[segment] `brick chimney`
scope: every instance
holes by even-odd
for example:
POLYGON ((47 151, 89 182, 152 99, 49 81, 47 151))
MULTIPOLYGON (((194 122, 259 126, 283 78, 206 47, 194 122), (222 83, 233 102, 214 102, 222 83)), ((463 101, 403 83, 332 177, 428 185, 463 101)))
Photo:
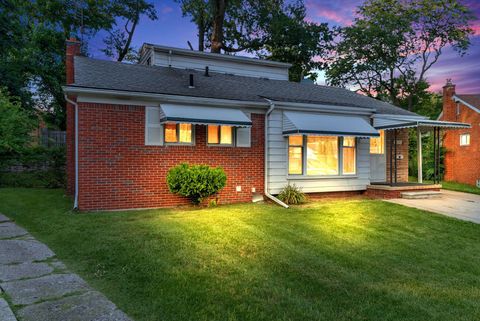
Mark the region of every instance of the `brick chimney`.
POLYGON ((66 84, 69 84, 74 83, 74 56, 79 55, 80 55, 81 49, 81 42, 76 39, 77 38, 72 37, 66 41, 66 84))
POLYGON ((442 120, 451 121, 455 121, 456 119, 456 104, 453 100, 453 96, 455 95, 455 84, 453 84, 451 79, 447 79, 446 83, 443 87, 443 115, 442 120))

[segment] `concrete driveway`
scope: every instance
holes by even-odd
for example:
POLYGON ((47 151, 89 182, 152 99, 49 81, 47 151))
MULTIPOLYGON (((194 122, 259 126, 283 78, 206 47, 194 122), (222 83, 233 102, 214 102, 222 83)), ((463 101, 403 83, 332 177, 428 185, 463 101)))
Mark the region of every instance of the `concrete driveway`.
POLYGON ((480 195, 458 192, 445 190, 441 190, 442 194, 442 198, 426 199, 403 199, 403 198, 387 200, 389 202, 403 205, 437 213, 456 218, 462 220, 469 221, 480 224, 480 195))

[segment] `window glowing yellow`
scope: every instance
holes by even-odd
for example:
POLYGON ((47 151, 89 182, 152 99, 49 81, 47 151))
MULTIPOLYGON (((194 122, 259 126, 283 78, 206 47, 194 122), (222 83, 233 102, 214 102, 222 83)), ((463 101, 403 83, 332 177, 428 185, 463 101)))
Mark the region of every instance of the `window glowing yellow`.
POLYGON ((344 137, 343 140, 343 164, 342 168, 343 174, 351 175, 356 173, 356 162, 355 141, 355 137, 344 137))
POLYGON ((303 136, 299 135, 294 136, 289 136, 289 148, 288 152, 289 162, 289 168, 288 173, 292 175, 299 175, 303 174, 303 136))
POLYGON ((307 167, 307 175, 339 175, 338 162, 338 137, 322 136, 307 136, 307 149, 306 153, 307 167))
POLYGON ((385 152, 385 131, 383 130, 379 130, 380 136, 378 137, 371 137, 370 140, 370 154, 384 154, 385 152))
POLYGON ((179 142, 182 143, 191 143, 192 141, 192 124, 179 124, 179 142))
POLYGON ((177 125, 175 124, 166 124, 164 125, 165 131, 165 142, 168 143, 176 143, 177 141, 177 125))
POLYGON ((232 126, 221 126, 220 129, 220 144, 227 144, 231 145, 233 142, 232 126))
POLYGON ((208 125, 208 144, 219 144, 219 134, 218 136, 219 126, 217 125, 208 125))

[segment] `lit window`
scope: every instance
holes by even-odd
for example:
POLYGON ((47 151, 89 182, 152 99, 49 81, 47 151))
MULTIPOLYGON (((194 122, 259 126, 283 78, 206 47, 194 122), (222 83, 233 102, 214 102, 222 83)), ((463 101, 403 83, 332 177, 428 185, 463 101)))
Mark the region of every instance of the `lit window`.
POLYGON ((384 154, 385 148, 385 131, 383 130, 381 130, 379 131, 380 135, 379 137, 371 137, 370 140, 370 154, 384 154))
POLYGON ((307 165, 307 175, 339 175, 338 152, 338 137, 324 136, 307 136, 307 143, 306 157, 307 165))
POLYGON ((470 145, 470 134, 461 134, 460 137, 460 146, 466 146, 470 145))
POLYGON ((175 143, 188 144, 192 143, 192 124, 184 124, 186 123, 179 124, 175 124, 169 123, 164 125, 165 133, 164 137, 166 143, 175 143))
POLYGON ((231 145, 233 144, 233 128, 234 127, 230 126, 208 125, 208 136, 207 140, 208 144, 212 144, 231 145))
POLYGON ((288 151, 289 163, 289 174, 298 175, 303 173, 303 136, 299 135, 300 136, 289 136, 289 147, 288 151))
POLYGON ((355 137, 344 137, 343 140, 343 171, 342 169, 343 174, 355 174, 356 172, 356 162, 355 141, 355 137))

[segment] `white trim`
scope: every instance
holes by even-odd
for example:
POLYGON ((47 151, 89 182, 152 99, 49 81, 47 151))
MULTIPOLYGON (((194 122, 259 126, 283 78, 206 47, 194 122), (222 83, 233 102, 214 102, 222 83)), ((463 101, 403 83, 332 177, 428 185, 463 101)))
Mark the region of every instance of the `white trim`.
POLYGON ((457 96, 455 95, 451 98, 456 102, 460 102, 474 111, 478 113, 480 113, 480 109, 479 109, 476 107, 466 102, 457 96))

